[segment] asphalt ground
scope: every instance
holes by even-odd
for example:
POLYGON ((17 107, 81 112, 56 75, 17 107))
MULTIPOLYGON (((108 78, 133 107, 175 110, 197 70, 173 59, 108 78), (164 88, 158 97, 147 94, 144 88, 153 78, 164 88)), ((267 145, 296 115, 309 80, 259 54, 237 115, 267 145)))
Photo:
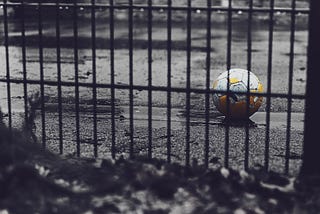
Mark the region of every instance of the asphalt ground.
MULTIPOLYGON (((186 150, 186 120, 183 109, 177 108, 171 109, 171 132, 169 137, 167 130, 167 108, 154 107, 152 117, 152 157, 167 159, 167 138, 170 137, 171 143, 171 161, 185 164, 186 150)), ((269 169, 278 172, 285 172, 287 128, 287 113, 273 112, 270 114, 269 151, 268 157, 269 163, 269 169)), ((250 118, 252 122, 249 127, 249 154, 248 159, 249 167, 265 165, 266 121, 266 112, 258 112, 250 118)), ((226 125, 223 117, 217 112, 212 112, 208 123, 209 131, 209 165, 218 163, 225 164, 226 138, 226 125)), ((46 148, 56 153, 60 153, 59 120, 54 107, 50 106, 45 113, 45 127, 42 127, 42 121, 41 112, 37 110, 36 127, 35 132, 38 137, 39 144, 45 142, 46 148), (45 128, 45 138, 42 138, 42 128, 45 128)), ((190 158, 191 164, 195 159, 199 164, 204 163, 205 151, 205 115, 204 111, 192 110, 190 116, 190 158)), ((229 124, 229 156, 228 163, 231 168, 244 169, 245 155, 245 149, 246 123, 240 122, 229 124)), ((133 156, 147 156, 149 148, 148 115, 148 107, 144 106, 134 107, 133 152, 133 156)), ((289 174, 294 175, 298 174, 301 161, 303 134, 303 127, 304 113, 291 113, 290 145, 289 164, 289 174)), ((130 118, 128 106, 118 106, 115 117, 115 153, 117 157, 121 155, 129 158, 130 150, 130 118)), ((98 106, 97 123, 97 148, 99 158, 111 158, 111 140, 112 139, 110 106, 98 106)), ((92 108, 84 107, 80 113, 80 153, 82 157, 94 157, 94 151, 93 130, 94 124, 92 108)), ((75 157, 77 153, 76 126, 76 113, 66 106, 62 116, 62 124, 63 154, 75 157)), ((22 123, 23 113, 14 113, 14 126, 18 127, 22 123)))
MULTIPOLYGON (((293 94, 303 95, 305 91, 307 30, 298 28, 295 33, 295 49, 293 68, 293 80, 289 81, 290 33, 288 23, 275 23, 273 38, 273 49, 271 87, 271 93, 288 93, 288 87, 292 82, 293 94)), ((288 105, 287 98, 271 98, 270 168, 280 172, 284 170, 284 158, 286 138, 286 120, 288 105)), ((191 88, 204 89, 206 81, 206 30, 204 26, 194 23, 191 33, 191 88)), ((204 120, 205 95, 191 93, 190 157, 202 161, 204 156, 205 127, 204 120)), ((186 130, 184 113, 186 102, 186 94, 173 92, 171 96, 172 102, 172 160, 184 163, 186 130)), ((153 92, 152 104, 153 108, 152 147, 154 157, 166 158, 166 120, 167 92, 153 92)), ((186 65, 186 23, 175 23, 172 30, 173 42, 171 83, 173 87, 185 88, 187 76, 186 65)), ((252 30, 252 69, 266 88, 268 76, 268 24, 254 24, 252 30)), ((155 24, 153 28, 152 73, 152 85, 167 87, 167 59, 166 26, 155 24)), ((135 25, 133 59, 134 85, 148 86, 148 77, 147 22, 140 22, 135 25)), ((148 123, 145 112, 147 107, 148 91, 134 90, 134 154, 146 154, 148 146, 148 123)), ((290 173, 296 173, 300 165, 303 139, 303 126, 304 100, 294 99, 292 103, 292 122, 290 141, 290 173)), ((121 85, 128 85, 129 78, 128 25, 121 23, 115 28, 115 83, 121 85)), ((129 90, 116 90, 116 102, 119 111, 116 117, 116 154, 128 154, 130 134, 128 110, 129 101, 129 90)), ((222 24, 213 26, 211 40, 210 83, 222 72, 225 71, 227 55, 227 25, 222 24)), ((110 89, 97 89, 98 102, 106 109, 98 113, 98 145, 99 157, 110 155, 111 136, 110 107, 110 89)), ((250 128, 250 150, 249 157, 250 165, 264 164, 265 139, 266 125, 265 119, 266 101, 251 119, 256 125, 250 128)), ((92 83, 92 58, 90 22, 83 22, 79 25, 78 56, 79 82, 92 83)), ((109 31, 108 24, 101 19, 97 24, 96 70, 98 83, 110 83, 110 52, 107 47, 109 31)), ((39 43, 37 26, 34 21, 26 22, 26 67, 27 79, 39 80, 40 76, 39 43)), ((75 82, 74 51, 71 41, 74 41, 71 20, 66 20, 62 23, 61 46, 62 81, 75 82)), ((57 81, 57 54, 54 41, 55 37, 54 23, 49 21, 43 29, 43 50, 44 80, 57 81)), ((225 153, 225 127, 212 104, 210 108, 209 138, 210 144, 209 157, 223 162, 225 153)), ((9 25, 10 46, 9 51, 10 73, 12 79, 23 79, 23 56, 21 46, 20 22, 11 21, 9 25)), ((247 25, 235 23, 232 33, 231 48, 231 67, 247 68, 247 25)), ((244 160, 244 142, 245 130, 242 125, 230 126, 230 138, 229 156, 230 166, 242 168, 244 160)), ((81 156, 93 156, 92 135, 92 127, 93 121, 92 112, 84 110, 80 114, 81 156)), ((75 138, 75 115, 73 107, 63 111, 63 131, 64 153, 75 154, 76 145, 75 138)), ((45 114, 46 143, 48 148, 58 152, 59 135, 57 113, 49 107, 45 114)), ((23 109, 23 84, 11 84, 11 101, 14 123, 18 124, 21 120, 20 113, 23 109)), ((57 105, 57 87, 45 85, 45 106, 57 105)), ((75 87, 62 87, 63 105, 75 105, 75 87)), ((92 105, 92 88, 79 87, 80 103, 92 105)), ((0 104, 2 111, 7 112, 7 83, 0 83, 0 104)), ((5 49, 2 45, 0 50, 1 70, 0 75, 3 79, 6 74, 5 49)), ((29 96, 40 90, 40 84, 27 86, 29 96)), ((36 120, 37 134, 41 140, 41 117, 36 120)), ((284 14, 278 14, 284 17, 289 16, 284 14)))

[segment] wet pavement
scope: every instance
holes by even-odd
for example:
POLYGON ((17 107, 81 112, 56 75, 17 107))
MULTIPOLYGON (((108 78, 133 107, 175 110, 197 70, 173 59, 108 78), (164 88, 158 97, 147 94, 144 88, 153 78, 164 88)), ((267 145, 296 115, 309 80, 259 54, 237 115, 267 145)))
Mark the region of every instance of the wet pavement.
MULTIPOLYGON (((287 128, 287 113, 271 112, 270 117, 269 148, 269 163, 270 169, 279 172, 285 172, 287 128)), ((248 160, 249 166, 264 165, 266 136, 266 112, 258 112, 250 118, 252 122, 248 128, 249 136, 249 153, 248 160)), ((220 163, 225 165, 226 131, 226 125, 221 115, 217 112, 210 112, 209 129, 209 147, 208 152, 210 164, 220 163)), ((171 160, 185 165, 186 149, 186 120, 183 109, 177 108, 171 108, 171 132, 169 136, 171 143, 171 160)), ((192 110, 190 114, 190 161, 196 160, 200 163, 204 162, 206 125, 204 111, 192 110)), ((167 141, 168 137, 167 126, 167 108, 155 107, 152 113, 152 157, 167 159, 167 141)), ((230 123, 229 130, 229 166, 239 169, 244 169, 245 153, 246 122, 230 123)), ((133 151, 133 155, 147 155, 149 147, 148 116, 148 106, 134 106, 133 151)), ((116 156, 123 155, 128 158, 130 151, 130 138, 131 134, 129 110, 127 106, 117 106, 115 118, 115 150, 116 156)), ((289 174, 294 175, 298 173, 301 162, 303 135, 303 113, 292 113, 291 120, 289 166, 289 174)), ((97 139, 98 157, 103 158, 111 157, 111 139, 112 139, 110 106, 98 106, 97 123, 97 139)), ((80 123, 80 152, 82 157, 94 157, 93 129, 94 125, 92 107, 84 106, 81 110, 79 119, 80 123)), ((77 152, 76 128, 76 115, 72 109, 65 106, 62 117, 63 154, 67 155, 76 156, 77 152)), ((60 153, 59 142, 60 144, 58 115, 52 106, 45 113, 45 144, 48 149, 57 153, 60 153)), ((36 122, 36 132, 39 141, 42 141, 42 119, 39 110, 36 122)), ((22 121, 22 113, 14 115, 16 124, 22 121)))
MULTIPOLYGON (((284 171, 288 101, 283 98, 271 98, 270 131, 270 168, 279 171, 284 171)), ((271 93, 288 93, 289 79, 289 64, 290 36, 289 27, 284 23, 276 24, 274 32, 271 89, 271 93)), ((185 157, 186 119, 184 115, 186 100, 185 93, 171 92, 172 159, 183 163, 185 157)), ((152 102, 153 156, 166 158, 167 120, 167 92, 154 91, 152 102)), ((191 33, 192 40, 191 65, 191 88, 205 89, 206 81, 206 29, 203 23, 193 27, 191 33)), ((205 136, 205 96, 201 94, 191 93, 190 150, 192 158, 203 160, 205 136)), ((174 23, 172 31, 171 86, 181 88, 186 87, 186 31, 185 24, 174 23)), ((167 87, 167 60, 166 25, 157 23, 153 26, 152 75, 152 85, 167 87)), ((264 86, 267 86, 268 71, 268 24, 254 24, 252 31, 252 70, 259 78, 264 86)), ((135 23, 134 34, 133 67, 134 85, 148 86, 147 22, 135 23)), ((148 91, 134 90, 134 150, 136 154, 146 154, 148 146, 148 122, 147 117, 148 91)), ((105 105, 98 105, 98 146, 99 156, 110 156, 111 135, 110 88, 97 89, 97 100, 105 105)), ((128 153, 130 136, 129 119, 129 90, 120 90, 116 91, 116 146, 117 154, 128 153)), ((92 101, 92 88, 79 87, 81 107, 80 116, 81 156, 93 156, 92 135, 93 130, 92 101)), ((96 74, 98 83, 110 84, 110 74, 109 26, 106 20, 97 20, 96 74)), ((290 172, 296 173, 301 161, 303 134, 304 100, 294 99, 292 103, 290 172)), ((115 29, 115 65, 115 82, 119 85, 129 85, 128 26, 122 22, 115 29)), ((92 73, 91 22, 84 21, 79 25, 78 52, 79 83, 93 83, 92 73)), ((211 40, 210 83, 225 69, 227 54, 227 26, 221 23, 213 26, 211 40)), ((259 111, 250 118, 256 124, 250 128, 250 165, 264 163, 266 116, 266 101, 259 111)), ((293 78, 293 93, 301 95, 305 94, 307 30, 299 29, 295 33, 295 46, 293 78)), ((44 80, 57 82, 57 56, 54 20, 44 21, 43 38, 43 50, 44 80)), ((75 88, 64 86, 62 90, 62 99, 65 110, 63 114, 63 129, 64 153, 73 154, 75 150, 75 119, 74 106, 75 88)), ((45 105, 46 141, 48 148, 58 152, 59 133, 56 109, 57 103, 57 86, 45 86, 45 105)), ((40 80, 39 40, 36 22, 30 20, 26 25, 26 64, 27 80, 40 80)), ((74 82, 75 76, 72 21, 68 20, 61 24, 61 64, 63 81, 74 82)), ((12 20, 9 24, 9 51, 10 73, 12 79, 23 79, 23 58, 21 44, 20 22, 12 20)), ((225 153, 225 135, 226 131, 223 119, 212 104, 210 110, 209 134, 210 148, 209 154, 211 158, 218 157, 223 161, 225 153)), ((237 24, 232 30, 231 67, 247 68, 247 25, 237 24)), ((244 160, 245 128, 240 124, 230 126, 230 165, 242 168, 244 160)), ((23 85, 11 83, 10 88, 14 123, 21 121, 19 112, 23 111, 23 85)), ((6 83, 0 82, 0 106, 3 111, 7 111, 6 83)), ((3 66, 0 71, 0 78, 6 78, 5 47, 0 46, 0 61, 3 66)), ((40 83, 27 86, 29 95, 40 90, 40 83)), ((37 134, 41 139, 41 118, 39 114, 37 121, 37 134)), ((178 14, 182 19, 185 15, 178 14)))

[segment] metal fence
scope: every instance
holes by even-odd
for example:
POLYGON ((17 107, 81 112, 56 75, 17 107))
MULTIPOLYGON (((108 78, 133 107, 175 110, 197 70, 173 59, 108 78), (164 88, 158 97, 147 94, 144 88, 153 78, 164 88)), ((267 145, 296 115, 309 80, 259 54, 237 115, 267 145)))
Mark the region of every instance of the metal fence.
MULTIPOLYGON (((174 135, 173 118, 175 118, 173 99, 183 96, 184 105, 179 107, 183 112, 184 128, 183 135, 183 142, 184 163, 188 165, 192 164, 192 149, 195 142, 192 136, 194 122, 192 116, 193 110, 192 96, 202 96, 202 130, 200 158, 207 167, 213 161, 212 146, 212 137, 218 126, 225 131, 217 130, 223 133, 223 144, 222 163, 229 167, 230 147, 234 139, 230 134, 236 125, 229 121, 216 122, 212 115, 215 110, 212 103, 212 74, 223 67, 225 71, 242 63, 247 70, 252 70, 253 56, 256 50, 252 46, 255 40, 252 29, 260 25, 256 23, 257 15, 263 14, 265 27, 268 33, 267 42, 265 83, 265 92, 261 94, 265 99, 265 127, 254 130, 248 120, 240 124, 244 134, 237 138, 243 138, 241 165, 247 170, 250 166, 250 147, 256 138, 250 141, 250 132, 258 132, 262 135, 263 159, 261 163, 266 169, 270 169, 270 132, 272 99, 286 100, 284 110, 286 115, 285 140, 283 148, 284 172, 288 174, 290 160, 294 159, 290 150, 292 138, 291 136, 292 104, 294 100, 304 101, 305 97, 304 93, 294 93, 293 87, 294 77, 294 58, 300 54, 295 52, 297 16, 309 14, 309 8, 297 7, 297 2, 308 4, 303 1, 286 1, 287 5, 279 5, 274 0, 263 1, 257 6, 253 0, 245 1, 241 4, 230 0, 223 5, 224 0, 219 2, 213 1, 199 2, 189 0, 177 6, 172 0, 162 1, 98 1, 83 2, 51 1, 4 1, 0 3, 3 10, 3 64, 0 81, 5 84, 6 94, 2 91, 2 95, 6 97, 9 127, 13 126, 14 104, 12 88, 22 84, 24 117, 28 117, 28 99, 30 88, 39 86, 41 102, 40 110, 41 118, 37 128, 44 148, 48 147, 48 141, 54 141, 60 154, 64 153, 66 145, 64 133, 69 122, 64 119, 69 113, 64 114, 66 102, 63 95, 65 87, 73 90, 73 106, 75 154, 79 156, 83 153, 86 142, 93 150, 93 156, 99 157, 101 144, 108 142, 108 153, 114 158, 120 153, 118 147, 126 144, 126 151, 132 159, 139 154, 136 150, 139 133, 136 128, 135 92, 145 92, 146 120, 145 130, 148 135, 143 139, 147 143, 144 151, 148 158, 154 157, 155 149, 155 138, 162 140, 161 148, 163 156, 168 162, 173 162, 172 148, 177 142, 172 140, 174 135), (272 81, 274 53, 274 31, 280 18, 275 17, 281 14, 290 19, 283 24, 288 32, 289 51, 286 56, 288 71, 280 71, 287 74, 282 84, 287 84, 287 92, 273 92, 272 81), (197 29, 204 34, 202 46, 195 51, 202 52, 204 79, 203 87, 194 87, 192 72, 192 59, 196 48, 193 44, 192 29, 197 29), (243 35, 246 39, 244 56, 246 57, 245 63, 232 59, 233 31, 237 24, 237 19, 240 15, 246 24, 243 35), (164 68, 162 71, 165 85, 154 84, 158 77, 155 73, 154 64, 158 38, 154 30, 159 22, 164 30, 161 35, 167 38, 160 41, 166 57, 160 60, 164 68), (223 16, 220 21, 226 33, 223 37, 225 44, 225 58, 221 59, 220 67, 214 71, 216 64, 211 62, 217 55, 213 50, 216 44, 214 34, 219 27, 218 19, 223 16), (178 49, 185 54, 184 67, 179 72, 185 72, 183 81, 184 87, 175 86, 172 82, 173 71, 174 58, 171 54, 178 49), (165 135, 159 137, 155 128, 154 104, 158 98, 158 94, 162 94, 164 102, 165 135), (127 72, 128 82, 124 84, 115 81, 119 71, 116 67, 117 49, 127 50, 125 57, 128 63, 127 72), (108 82, 99 81, 98 72, 99 66, 97 48, 107 50, 105 60, 108 64, 108 82), (86 106, 90 106, 91 112, 90 124, 81 121, 81 113, 83 105, 81 89, 89 89, 92 96, 86 106), (81 81, 83 57, 78 53, 83 49, 91 50, 90 69, 90 81, 81 81), (30 78, 28 64, 33 61, 28 58, 28 51, 32 45, 37 52, 38 77, 30 78), (117 92, 128 92, 128 118, 118 114, 118 105, 117 92), (99 118, 101 100, 98 96, 100 90, 108 90, 108 108, 111 117, 99 118), (46 103, 48 90, 56 90, 56 119, 50 119, 46 110, 51 103, 46 103), (55 79, 46 79, 48 51, 49 47, 56 58, 51 64, 55 64, 56 68, 55 79), (146 76, 138 76, 147 79, 147 84, 135 84, 135 66, 139 63, 147 65, 146 76), (22 76, 15 76, 12 67, 18 66, 11 57, 17 53, 11 51, 12 45, 21 47, 20 63, 22 76), (63 61, 67 54, 71 59, 73 78, 64 79, 63 61), (146 50, 147 55, 145 63, 134 59, 138 41, 143 43, 140 49, 146 50), (104 121, 109 127, 103 142, 99 138, 100 120, 104 121), (179 27, 185 31, 185 39, 182 44, 175 41, 176 31, 179 27), (81 126, 87 127, 92 124, 91 140, 84 140, 81 126), (136 27, 140 24, 145 27, 145 42, 136 40, 136 33, 143 27, 136 27), (90 26, 86 30, 90 37, 86 40, 80 39, 82 33, 81 26, 86 25, 90 26), (117 125, 123 118, 128 120, 128 127, 123 131, 117 125), (127 28, 126 35, 116 30, 120 22, 127 28), (104 32, 105 37, 96 34, 101 26, 108 26, 104 32), (70 22, 68 39, 65 38, 67 28, 61 28, 65 22, 70 22), (56 136, 52 138, 50 127, 56 124, 56 136), (26 23, 33 23, 34 31, 28 31, 26 23), (46 34, 48 22, 51 26, 51 35, 46 34), (19 27, 11 32, 13 23, 18 23, 19 27), (103 22, 98 22, 99 17, 103 13, 103 22), (66 48, 73 51, 63 53, 66 48), (139 13, 145 14, 139 19, 139 13), (128 137, 124 140, 119 135, 128 137), (175 19, 178 15, 180 22, 175 19), (84 41, 89 44, 84 46, 84 41)), ((255 94, 247 92, 243 95, 255 94)), ((297 144, 302 145, 301 141, 297 144)))

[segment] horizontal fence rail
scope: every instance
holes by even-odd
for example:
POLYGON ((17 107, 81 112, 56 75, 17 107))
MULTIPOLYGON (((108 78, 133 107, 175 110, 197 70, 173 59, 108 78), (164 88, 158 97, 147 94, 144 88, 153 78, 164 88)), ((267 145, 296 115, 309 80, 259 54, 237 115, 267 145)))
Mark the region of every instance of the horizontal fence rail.
MULTIPOLYGON (((30 94, 39 86, 41 104, 37 109, 40 113, 40 123, 37 123, 37 133, 44 149, 49 148, 62 154, 68 152, 78 156, 87 155, 92 152, 94 157, 108 155, 114 158, 120 155, 128 155, 131 159, 142 154, 149 158, 160 157, 170 162, 174 160, 189 166, 201 160, 207 168, 211 163, 220 162, 227 167, 235 165, 230 162, 231 157, 240 156, 237 167, 248 169, 255 165, 254 147, 263 160, 257 161, 268 171, 272 166, 270 154, 282 158, 284 164, 282 172, 288 174, 292 165, 290 161, 300 159, 301 155, 292 150, 292 119, 294 100, 305 101, 305 94, 295 93, 294 86, 295 57, 300 55, 295 52, 297 15, 309 15, 309 8, 297 8, 297 0, 288 1, 289 7, 276 7, 274 0, 268 1, 270 6, 256 7, 253 0, 248 1, 247 6, 233 5, 233 1, 229 0, 227 6, 216 6, 209 0, 203 5, 197 5, 191 0, 185 1, 186 5, 180 6, 173 5, 172 0, 160 5, 150 0, 146 0, 141 5, 132 0, 118 2, 113 0, 103 3, 93 0, 86 2, 66 2, 8 1, 3 0, 0 5, 3 9, 2 20, 3 28, 0 32, 3 36, 2 42, 4 57, 2 61, 5 65, 0 72, 0 82, 7 91, 1 91, 1 98, 5 96, 9 128, 13 127, 15 112, 15 102, 16 87, 22 85, 22 94, 18 95, 23 101, 25 122, 30 114, 30 94), (212 75, 216 74, 217 65, 212 62, 219 53, 215 52, 216 37, 225 43, 224 57, 219 63, 223 64, 224 70, 231 70, 240 60, 233 58, 235 27, 234 18, 235 14, 241 14, 244 18, 246 70, 253 70, 255 53, 254 14, 267 14, 265 21, 267 25, 266 48, 265 87, 264 92, 231 92, 229 86, 227 91, 212 89, 212 75), (250 102, 250 96, 262 96, 264 100, 265 124, 262 128, 248 120, 238 122, 225 120, 212 105, 212 96, 215 92, 227 96, 227 115, 230 110, 230 99, 234 94, 246 96, 246 101, 250 102), (288 70, 282 72, 289 75, 283 81, 287 86, 287 93, 272 90, 275 34, 275 16, 279 13, 289 14, 290 20, 287 25, 289 49, 284 59, 288 60, 288 70), (276 99, 286 100, 283 109, 285 123, 284 139, 271 127, 274 121, 272 102, 276 99), (162 71, 154 66, 159 55, 154 42, 160 39, 156 31, 155 12, 164 14, 163 26, 165 39, 161 38, 164 45, 165 57, 161 58, 162 71), (194 87, 193 57, 199 57, 194 53, 202 53, 204 75, 204 84, 200 87, 194 87), (177 51, 184 56, 180 86, 174 85, 173 78, 176 71, 174 55, 177 51), (216 32, 214 13, 224 13, 225 18, 220 27, 226 30, 223 39, 213 36, 216 32), (38 63, 38 78, 30 78, 29 53, 34 54, 35 49, 38 57, 30 63, 38 63), (197 49, 192 46, 194 29, 204 32, 202 47, 197 49), (175 50, 175 29, 183 29, 184 35, 183 48, 175 50), (146 29, 143 39, 145 45, 141 49, 134 44, 142 28, 146 29), (125 51, 121 58, 126 58, 126 71, 118 71, 119 51, 125 51), (183 11, 184 17, 181 26, 174 24, 175 12, 183 11), (117 21, 118 11, 125 12, 125 25, 121 25, 121 34, 117 21), (201 12, 203 18, 204 26, 198 26, 192 19, 201 12), (136 25, 137 19, 135 14, 144 11, 144 24, 136 25), (56 78, 48 80, 46 76, 54 68, 48 68, 48 64, 54 64, 56 78), (85 33, 89 35, 88 46, 83 46, 83 26, 87 26, 85 33), (127 83, 116 82, 121 72, 126 72, 127 83), (146 55, 145 60, 136 60, 138 50, 144 50, 146 55), (140 99, 136 93, 145 93, 144 104, 136 104, 140 99), (154 84, 158 81, 158 72, 163 72, 163 85, 154 84), (137 76, 137 64, 147 71, 143 75, 137 76), (54 19, 47 23, 47 10, 52 10, 54 19), (19 57, 20 61, 15 58, 17 54, 10 51, 16 47, 21 48, 19 57), (57 105, 57 112, 48 112, 47 108, 53 104, 57 105), (116 43, 118 36, 128 44, 124 46, 116 43), (146 79, 145 84, 135 84, 136 78, 146 79), (83 62, 83 53, 87 54, 88 65, 83 62), (70 58, 67 68, 63 60, 66 56, 70 58), (16 75, 16 67, 20 67, 22 76, 16 75), (203 95, 202 103, 192 100, 203 95), (244 140, 241 148, 233 142, 244 140), (178 97, 183 100, 184 105, 176 104, 178 97), (73 80, 65 80, 66 71, 73 80), (67 34, 69 39, 67 44, 62 43, 67 34), (66 112, 66 106, 73 106, 73 110, 66 112), (89 77, 81 76, 85 68, 89 77), (108 78, 99 79, 103 71, 108 78), (48 63, 45 59, 49 57, 55 58, 48 63), (87 21, 79 14, 85 12, 87 21), (177 121, 183 125, 177 130, 177 121), (97 13, 104 13, 104 18, 99 17, 97 13), (138 112, 146 106, 145 113, 138 112), (64 18, 65 10, 70 15, 64 18), (84 114, 83 109, 92 109, 84 114), (102 39, 100 33, 102 28, 104 35, 102 39), (166 121, 162 125, 158 125, 159 121, 166 121), (29 39, 36 41, 29 45, 29 39), (107 106, 102 114, 102 106, 107 106), (48 29, 55 33, 47 34, 48 29), (284 143, 283 148, 276 145, 284 143), (155 111, 162 111, 161 116, 155 111), (223 138, 216 137, 222 133, 223 138), (70 22, 67 28, 63 25, 70 22), (32 15, 26 13, 32 10, 32 15), (30 31, 30 26, 36 27, 30 31), (57 91, 53 98, 53 91, 57 91), (49 40, 52 44, 46 45, 49 40), (22 64, 18 66, 13 62, 22 64)), ((302 142, 297 142, 294 147, 301 147, 302 142)), ((249 105, 245 107, 249 116, 249 105)), ((246 84, 250 85, 249 77, 246 84)))
MULTIPOLYGON (((120 9, 118 10, 131 9, 137 10, 144 9, 149 10, 147 9, 156 10, 167 10, 169 9, 174 11, 179 10, 186 11, 190 9, 186 6, 177 6, 157 5, 149 6, 145 4, 134 4, 130 5, 128 4, 114 5, 97 3, 93 4, 83 3, 77 3, 76 5, 68 3, 59 3, 57 4, 63 8, 67 7, 70 9, 74 7, 79 8, 84 8, 107 9, 120 9)), ((230 11, 235 12, 241 11, 246 12, 268 12, 272 11, 276 12, 299 13, 308 14, 310 9, 306 8, 295 8, 297 9, 279 7, 275 7, 271 9, 270 7, 252 7, 254 8, 242 7, 232 6, 230 9, 229 7, 215 6, 208 7, 202 6, 192 6, 191 10, 194 11, 200 10, 205 11, 209 10, 210 11, 217 11, 226 12, 230 11)), ((39 3, 18 3, 8 2, 6 3, 0 2, 0 6, 17 7, 24 5, 24 7, 32 7, 34 8, 39 7, 39 3)), ((57 5, 56 3, 40 3, 42 7, 56 7, 57 5)))
MULTIPOLYGON (((229 94, 234 94, 234 92, 228 92, 223 90, 205 89, 195 88, 185 89, 187 88, 171 87, 170 88, 163 86, 151 86, 133 85, 133 86, 122 84, 111 84, 95 83, 97 84, 80 82, 77 85, 80 87, 91 87, 104 88, 125 89, 129 89, 131 88, 135 90, 145 90, 152 89, 152 91, 160 91, 167 92, 167 91, 184 93, 188 92, 201 93, 206 93, 210 94, 214 93, 229 94)), ((59 83, 55 81, 43 80, 45 81, 33 80, 29 79, 25 80, 19 79, 12 79, 8 80, 0 77, 0 82, 13 83, 21 84, 24 83, 32 85, 38 85, 41 83, 51 86, 56 86, 60 85, 63 86, 76 87, 76 82, 71 82, 63 81, 59 83)), ((250 92, 250 95, 253 95, 267 97, 289 98, 290 97, 293 99, 305 99, 305 95, 298 94, 294 94, 290 95, 281 93, 268 93, 250 92)), ((246 95, 248 92, 239 92, 241 91, 235 93, 241 95, 246 95)))

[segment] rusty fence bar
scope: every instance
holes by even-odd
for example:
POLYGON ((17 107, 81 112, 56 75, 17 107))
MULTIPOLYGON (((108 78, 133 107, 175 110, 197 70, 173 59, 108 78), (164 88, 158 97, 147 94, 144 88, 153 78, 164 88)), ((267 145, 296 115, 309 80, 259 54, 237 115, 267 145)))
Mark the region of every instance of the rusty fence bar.
MULTIPOLYGON (((92 73, 93 77, 92 78, 92 85, 96 85, 97 80, 96 67, 96 16, 94 7, 92 7, 91 10, 91 24, 92 52, 92 73)), ((97 88, 93 86, 92 90, 93 100, 93 134, 94 152, 94 156, 97 157, 98 155, 98 138, 97 134, 98 130, 97 125, 97 88)), ((95 0, 91 0, 91 5, 95 6, 95 0)))
MULTIPOLYGON (((172 0, 168 0, 167 5, 168 3, 167 18, 167 88, 171 88, 171 58, 172 40, 172 8, 171 10, 172 4, 172 0)), ((167 92, 167 143, 167 160, 170 164, 171 160, 171 92, 169 89, 167 92)))
MULTIPOLYGON (((115 87, 114 89, 115 82, 115 78, 114 59, 114 11, 113 7, 111 7, 110 8, 110 67, 111 73, 110 71, 111 87, 111 129, 112 135, 111 142, 112 140, 111 147, 112 158, 115 158, 116 156, 115 152, 116 153, 115 149, 116 145, 115 124, 115 87)), ((113 6, 113 0, 110 0, 110 4, 113 6)))
MULTIPOLYGON (((252 12, 250 12, 248 14, 248 19, 247 38, 247 70, 251 72, 252 54, 252 12)), ((244 166, 245 170, 248 170, 249 166, 249 123, 246 123, 245 128, 245 149, 244 166)), ((247 90, 246 102, 249 103, 250 101, 249 87, 247 90)), ((250 0, 249 3, 249 10, 253 11, 252 10, 253 6, 253 0, 250 0)), ((247 105, 246 108, 246 114, 249 115, 249 105, 247 105)), ((247 85, 250 85, 250 76, 248 75, 247 85)))
POLYGON ((149 86, 148 93, 148 158, 152 158, 152 111, 152 97, 153 99, 152 92, 151 88, 152 86, 152 71, 153 73, 152 66, 152 59, 153 61, 152 54, 152 8, 151 10, 152 5, 152 1, 150 0, 148 0, 148 7, 149 5, 148 14, 148 27, 147 25, 148 31, 148 88, 149 86))
MULTIPOLYGON (((285 173, 288 174, 289 172, 289 160, 290 152, 291 126, 291 121, 292 101, 292 96, 291 98, 293 87, 293 80, 294 60, 294 50, 295 30, 295 24, 296 16, 293 12, 291 15, 290 37, 290 44, 289 69, 288 86, 288 90, 289 98, 288 96, 287 119, 286 140, 286 151, 285 155, 286 159, 285 166, 285 173)), ((292 4, 291 6, 294 11, 296 7, 296 0, 292 0, 292 4)))
POLYGON ((12 106, 11 99, 11 87, 10 82, 11 78, 10 71, 9 49, 8 38, 8 15, 7 4, 6 6, 7 1, 5 0, 4 1, 3 10, 4 28, 4 41, 5 51, 6 69, 6 76, 7 98, 8 116, 8 125, 10 132, 12 128, 12 117, 11 104, 12 106))
POLYGON ((58 120, 59 126, 58 124, 59 134, 59 153, 62 154, 63 154, 63 129, 62 110, 62 88, 61 81, 62 83, 61 70, 61 58, 60 39, 60 17, 59 0, 57 0, 56 3, 55 9, 56 11, 56 27, 55 25, 56 31, 56 44, 57 66, 57 80, 58 104, 58 120))
MULTIPOLYGON (((268 65, 267 72, 268 70, 267 81, 267 93, 271 95, 271 91, 272 63, 272 56, 273 44, 274 18, 274 0, 270 0, 270 9, 271 9, 269 13, 269 31, 268 52, 268 65)), ((265 144, 265 156, 264 165, 266 169, 267 171, 269 167, 269 147, 270 141, 269 143, 270 137, 270 119, 271 101, 270 97, 267 97, 266 112, 267 112, 266 117, 266 123, 265 144)))
MULTIPOLYGON (((210 84, 211 86, 210 80, 211 50, 211 35, 212 37, 211 28, 211 17, 212 13, 211 10, 207 10, 207 14, 206 39, 206 45, 207 49, 206 56, 206 90, 210 90, 210 84)), ((207 92, 205 95, 205 113, 206 117, 205 124, 205 135, 204 162, 206 167, 208 167, 209 163, 209 135, 210 109, 210 96, 207 92)), ((211 0, 207 0, 207 7, 210 8, 212 3, 211 0)))
MULTIPOLYGON (((43 39, 42 41, 43 35, 43 29, 42 16, 43 18, 42 9, 42 5, 43 4, 39 3, 38 17, 39 43, 39 52, 40 80, 40 94, 41 100, 44 100, 45 95, 44 84, 43 85, 44 78, 44 74, 43 49, 43 39)), ((46 133, 45 112, 45 102, 41 102, 41 112, 42 136, 42 140, 41 138, 43 148, 46 148, 46 133)))

